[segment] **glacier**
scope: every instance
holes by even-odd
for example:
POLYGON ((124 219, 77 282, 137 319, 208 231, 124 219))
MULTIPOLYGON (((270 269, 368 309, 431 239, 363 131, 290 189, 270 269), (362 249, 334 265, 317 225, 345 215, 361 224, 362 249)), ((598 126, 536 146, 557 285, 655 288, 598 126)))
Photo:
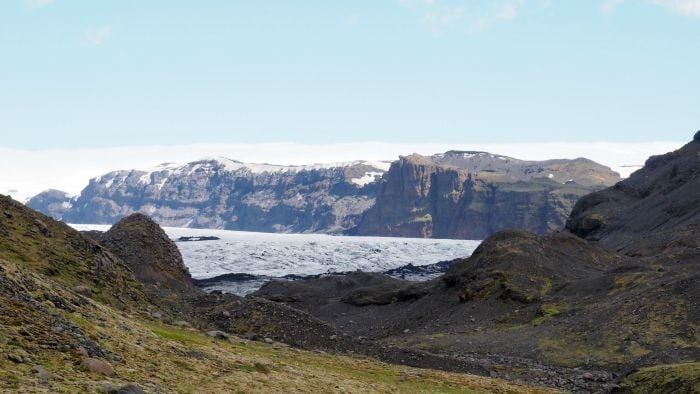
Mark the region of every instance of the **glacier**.
MULTIPOLYGON (((176 242, 185 263, 194 279, 206 279, 228 274, 245 274, 270 278, 278 278, 288 276, 304 276, 360 270, 370 272, 382 272, 408 265, 423 266, 443 261, 470 256, 481 241, 477 240, 461 240, 353 236, 336 236, 321 234, 287 234, 164 227, 164 231, 175 241, 182 237, 217 237, 219 240, 176 242)), ((70 224, 79 231, 108 231, 110 225, 70 224)))

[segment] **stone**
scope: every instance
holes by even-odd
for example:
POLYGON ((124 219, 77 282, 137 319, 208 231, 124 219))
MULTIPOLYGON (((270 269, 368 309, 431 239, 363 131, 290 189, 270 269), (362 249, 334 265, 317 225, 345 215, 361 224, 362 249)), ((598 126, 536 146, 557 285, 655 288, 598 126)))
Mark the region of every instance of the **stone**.
POLYGON ((25 362, 24 357, 23 357, 20 355, 12 353, 11 353, 7 355, 7 357, 10 361, 21 364, 25 362))
POLYGON ((177 321, 172 324, 174 325, 181 328, 190 328, 193 326, 188 322, 184 321, 180 320, 182 321, 177 321))
POLYGON ((89 357, 89 353, 88 353, 87 349, 81 346, 79 346, 76 350, 78 354, 84 357, 89 357))
POLYGON ((81 366, 88 371, 110 377, 116 375, 111 365, 107 362, 99 359, 93 358, 84 358, 81 363, 81 366))
POLYGON ((244 339, 254 341, 259 339, 260 337, 258 334, 254 333, 247 333, 241 336, 244 339))
POLYGON ((216 330, 206 331, 206 335, 212 338, 225 340, 229 338, 229 334, 226 333, 222 331, 216 330))
POLYGON ((274 340, 270 338, 266 337, 265 339, 264 337, 264 342, 270 344, 274 343, 274 340))
POLYGON ((42 383, 46 382, 54 377, 52 373, 48 372, 44 367, 40 365, 37 365, 32 368, 32 372, 36 374, 36 375, 42 383))
POLYGON ((222 313, 223 316, 225 317, 229 317, 231 316, 230 312, 229 312, 225 310, 222 313))
POLYGON ((74 292, 83 296, 87 297, 91 297, 92 295, 92 289, 87 286, 83 285, 78 285, 73 288, 73 292, 74 292))

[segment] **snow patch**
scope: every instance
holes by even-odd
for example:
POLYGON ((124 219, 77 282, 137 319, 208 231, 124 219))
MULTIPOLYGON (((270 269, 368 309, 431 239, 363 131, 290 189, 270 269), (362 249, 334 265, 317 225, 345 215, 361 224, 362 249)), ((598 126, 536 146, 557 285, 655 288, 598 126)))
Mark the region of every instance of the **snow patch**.
POLYGON ((382 172, 366 172, 362 177, 358 178, 351 178, 350 181, 351 182, 358 185, 362 187, 377 180, 377 178, 381 177, 383 174, 382 172))

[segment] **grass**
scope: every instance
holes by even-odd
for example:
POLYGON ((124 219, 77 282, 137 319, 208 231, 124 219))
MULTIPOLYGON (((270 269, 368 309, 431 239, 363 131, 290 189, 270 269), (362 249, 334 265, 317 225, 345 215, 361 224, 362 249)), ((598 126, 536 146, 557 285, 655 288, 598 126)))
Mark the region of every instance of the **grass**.
MULTIPOLYGON (((94 301, 80 307, 74 312, 60 311, 61 315, 81 330, 100 347, 116 357, 108 360, 117 374, 113 377, 105 377, 79 368, 81 356, 73 349, 52 349, 40 345, 52 342, 64 343, 66 338, 52 331, 52 313, 60 310, 47 304, 48 311, 35 311, 31 303, 19 303, 0 292, 0 305, 4 306, 0 319, 0 392, 99 392, 104 381, 117 387, 130 382, 136 382, 147 391, 183 393, 210 392, 345 392, 371 393, 378 392, 443 393, 484 392, 507 393, 534 393, 546 390, 490 378, 392 365, 367 358, 309 352, 288 347, 248 341, 235 337, 230 340, 215 340, 198 331, 171 326, 94 301), (27 352, 33 361, 16 365, 6 357, 11 353, 18 353, 20 349, 27 352), (42 383, 31 368, 39 364, 54 376, 42 383), (20 326, 27 326, 33 335, 27 336, 17 334, 20 326)), ((25 268, 0 260, 5 275, 13 281, 33 281, 35 289, 25 294, 30 298, 48 291, 67 298, 70 289, 55 281, 30 272, 25 268)))
POLYGON ((700 393, 700 363, 690 363, 662 365, 644 368, 625 378, 621 383, 621 387, 631 393, 660 393, 664 392, 693 393, 700 393))

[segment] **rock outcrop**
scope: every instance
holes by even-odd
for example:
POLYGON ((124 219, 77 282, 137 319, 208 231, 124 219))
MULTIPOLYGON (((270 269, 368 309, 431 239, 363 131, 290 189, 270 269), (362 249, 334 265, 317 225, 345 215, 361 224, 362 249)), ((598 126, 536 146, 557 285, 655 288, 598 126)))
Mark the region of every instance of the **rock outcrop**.
POLYGON ((667 154, 649 158, 644 167, 613 187, 585 196, 576 205, 566 225, 568 230, 586 239, 596 241, 608 248, 630 251, 646 247, 651 238, 660 237, 668 237, 668 230, 676 230, 700 221, 700 142, 695 135, 694 140, 678 150, 667 154))
POLYGON ((183 165, 165 164, 149 171, 131 170, 114 171, 91 180, 79 196, 67 201, 59 199, 56 192, 45 192, 29 200, 28 206, 70 223, 112 224, 133 213, 144 213, 163 226, 206 228, 270 232, 306 232, 339 233, 356 225, 362 213, 373 204, 378 179, 389 165, 384 163, 357 162, 306 166, 279 166, 264 164, 246 164, 220 157, 200 160, 183 165))
POLYGON ((544 233, 562 228, 574 204, 581 196, 611 185, 619 180, 619 176, 608 168, 585 159, 530 162, 482 152, 449 152, 431 157, 416 155, 407 156, 394 163, 382 179, 375 204, 363 216, 353 234, 367 235, 476 239, 483 239, 500 230, 509 229, 522 229, 538 233, 544 233))

